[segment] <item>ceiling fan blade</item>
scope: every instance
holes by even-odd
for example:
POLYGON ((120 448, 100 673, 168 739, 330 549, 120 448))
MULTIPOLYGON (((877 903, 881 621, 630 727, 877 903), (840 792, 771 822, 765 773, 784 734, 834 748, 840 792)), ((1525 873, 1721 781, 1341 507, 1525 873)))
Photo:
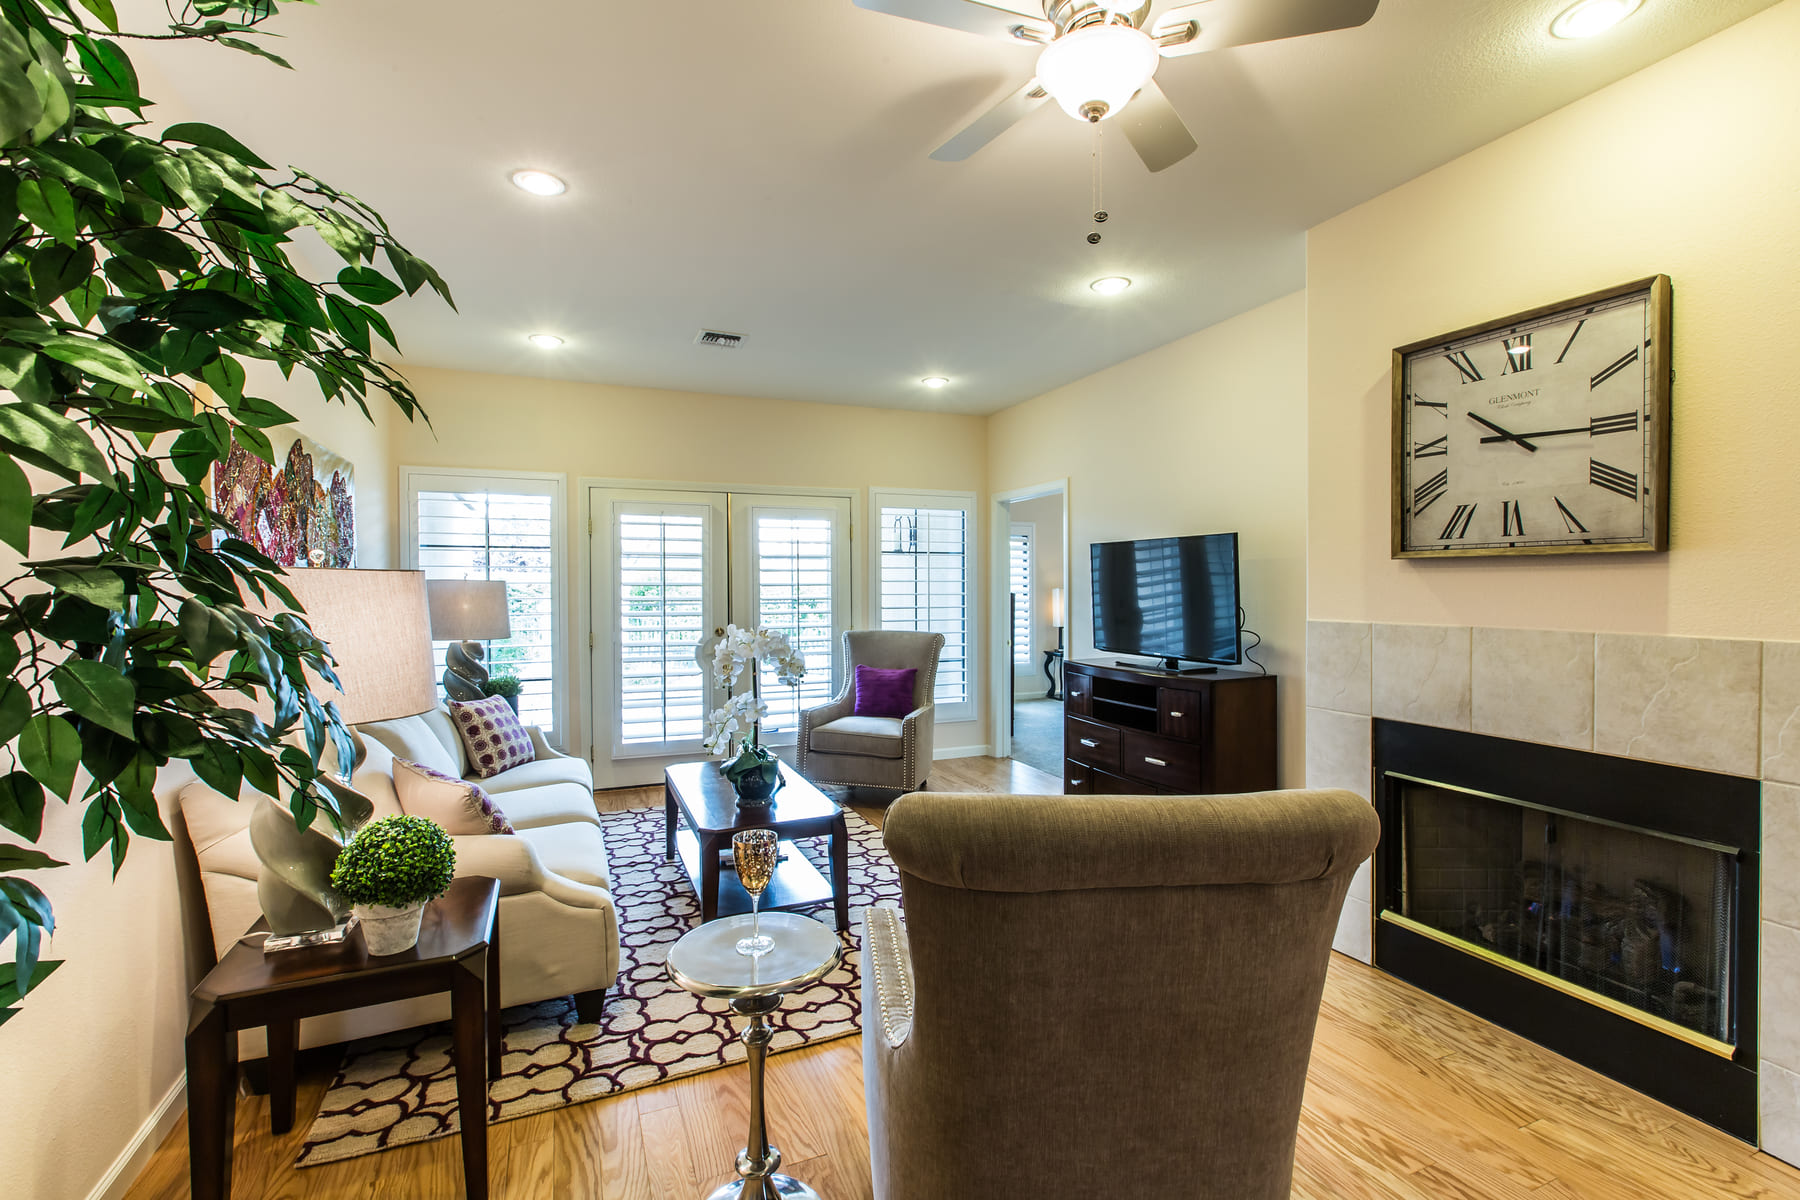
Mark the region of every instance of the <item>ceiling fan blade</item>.
POLYGON ((1199 33, 1190 41, 1161 48, 1164 57, 1173 57, 1354 27, 1365 24, 1375 13, 1380 0, 1206 0, 1167 10, 1158 17, 1150 31, 1153 37, 1168 33, 1191 21, 1197 23, 1199 33))
POLYGON ((1122 125, 1125 135, 1151 172, 1160 172, 1191 154, 1197 147, 1196 141, 1164 93, 1153 79, 1122 109, 1115 119, 1122 125))
POLYGON ((950 162, 966 160, 1000 134, 1047 101, 1049 97, 1033 78, 933 151, 929 157, 934 160, 950 162))
POLYGON ((1023 27, 1038 35, 1038 40, 1047 41, 1055 37, 1055 28, 1043 18, 1041 7, 1036 16, 1012 8, 969 0, 854 0, 857 7, 978 34, 1012 38, 1014 27, 1023 27))

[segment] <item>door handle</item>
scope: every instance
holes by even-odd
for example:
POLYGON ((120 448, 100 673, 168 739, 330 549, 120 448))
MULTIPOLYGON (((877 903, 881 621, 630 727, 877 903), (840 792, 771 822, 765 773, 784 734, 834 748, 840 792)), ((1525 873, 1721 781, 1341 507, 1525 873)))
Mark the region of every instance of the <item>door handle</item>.
POLYGON ((1160 767, 1166 767, 1168 764, 1163 760, 1155 757, 1145 756, 1144 760, 1146 763, 1160 767))
POLYGON ((721 627, 717 627, 714 632, 714 636, 720 637, 724 637, 724 629, 721 627))
POLYGON ((1097 748, 1098 744, 1096 740, 1085 738, 1078 739, 1083 746, 1090 748, 1097 748))

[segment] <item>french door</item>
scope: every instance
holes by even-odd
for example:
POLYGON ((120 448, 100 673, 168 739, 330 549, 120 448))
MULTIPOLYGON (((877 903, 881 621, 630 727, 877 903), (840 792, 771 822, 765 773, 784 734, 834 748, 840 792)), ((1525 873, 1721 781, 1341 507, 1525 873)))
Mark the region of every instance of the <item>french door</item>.
POLYGON ((848 497, 596 488, 591 492, 593 589, 593 738, 596 784, 601 787, 651 783, 660 777, 663 761, 700 755, 706 713, 726 699, 710 672, 711 648, 727 622, 778 629, 787 634, 808 664, 805 680, 798 690, 780 684, 768 670, 759 682, 772 715, 762 731, 765 743, 793 744, 800 711, 834 695, 841 676, 840 635, 851 623, 851 511, 848 497))

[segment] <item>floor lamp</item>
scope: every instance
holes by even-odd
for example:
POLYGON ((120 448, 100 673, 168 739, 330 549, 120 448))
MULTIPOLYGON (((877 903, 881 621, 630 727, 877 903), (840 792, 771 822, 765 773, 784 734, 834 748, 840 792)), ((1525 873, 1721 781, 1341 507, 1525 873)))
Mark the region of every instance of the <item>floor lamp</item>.
POLYGON ((471 701, 483 698, 489 673, 484 662, 483 642, 511 637, 506 583, 502 581, 437 579, 427 582, 431 640, 452 642, 446 649, 446 665, 441 684, 451 700, 471 701))

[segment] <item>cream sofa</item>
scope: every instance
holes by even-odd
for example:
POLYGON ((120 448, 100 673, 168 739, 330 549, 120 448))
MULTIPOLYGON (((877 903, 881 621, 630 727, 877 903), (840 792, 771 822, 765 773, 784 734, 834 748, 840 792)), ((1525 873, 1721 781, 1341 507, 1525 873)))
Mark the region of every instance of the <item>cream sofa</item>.
MULTIPOLYGON (((508 1006, 574 994, 583 1021, 596 1020, 618 972, 618 933, 605 849, 586 762, 556 753, 531 729, 540 759, 481 782, 518 832, 514 835, 457 836, 457 876, 491 876, 501 881, 499 916, 502 928, 501 999, 508 1006)), ((257 888, 260 865, 250 841, 249 824, 254 805, 267 799, 246 788, 242 799, 226 797, 196 779, 178 790, 179 807, 198 862, 214 949, 220 955, 261 917, 257 888)), ((350 782, 380 816, 400 812, 391 777, 397 754, 461 777, 467 769, 449 715, 441 711, 360 728, 356 738, 363 757, 350 782)), ((448 997, 431 997, 306 1019, 300 1029, 300 1047, 322 1045, 449 1018, 448 997)), ((254 1059, 266 1052, 261 1029, 240 1034, 239 1058, 254 1059)))

